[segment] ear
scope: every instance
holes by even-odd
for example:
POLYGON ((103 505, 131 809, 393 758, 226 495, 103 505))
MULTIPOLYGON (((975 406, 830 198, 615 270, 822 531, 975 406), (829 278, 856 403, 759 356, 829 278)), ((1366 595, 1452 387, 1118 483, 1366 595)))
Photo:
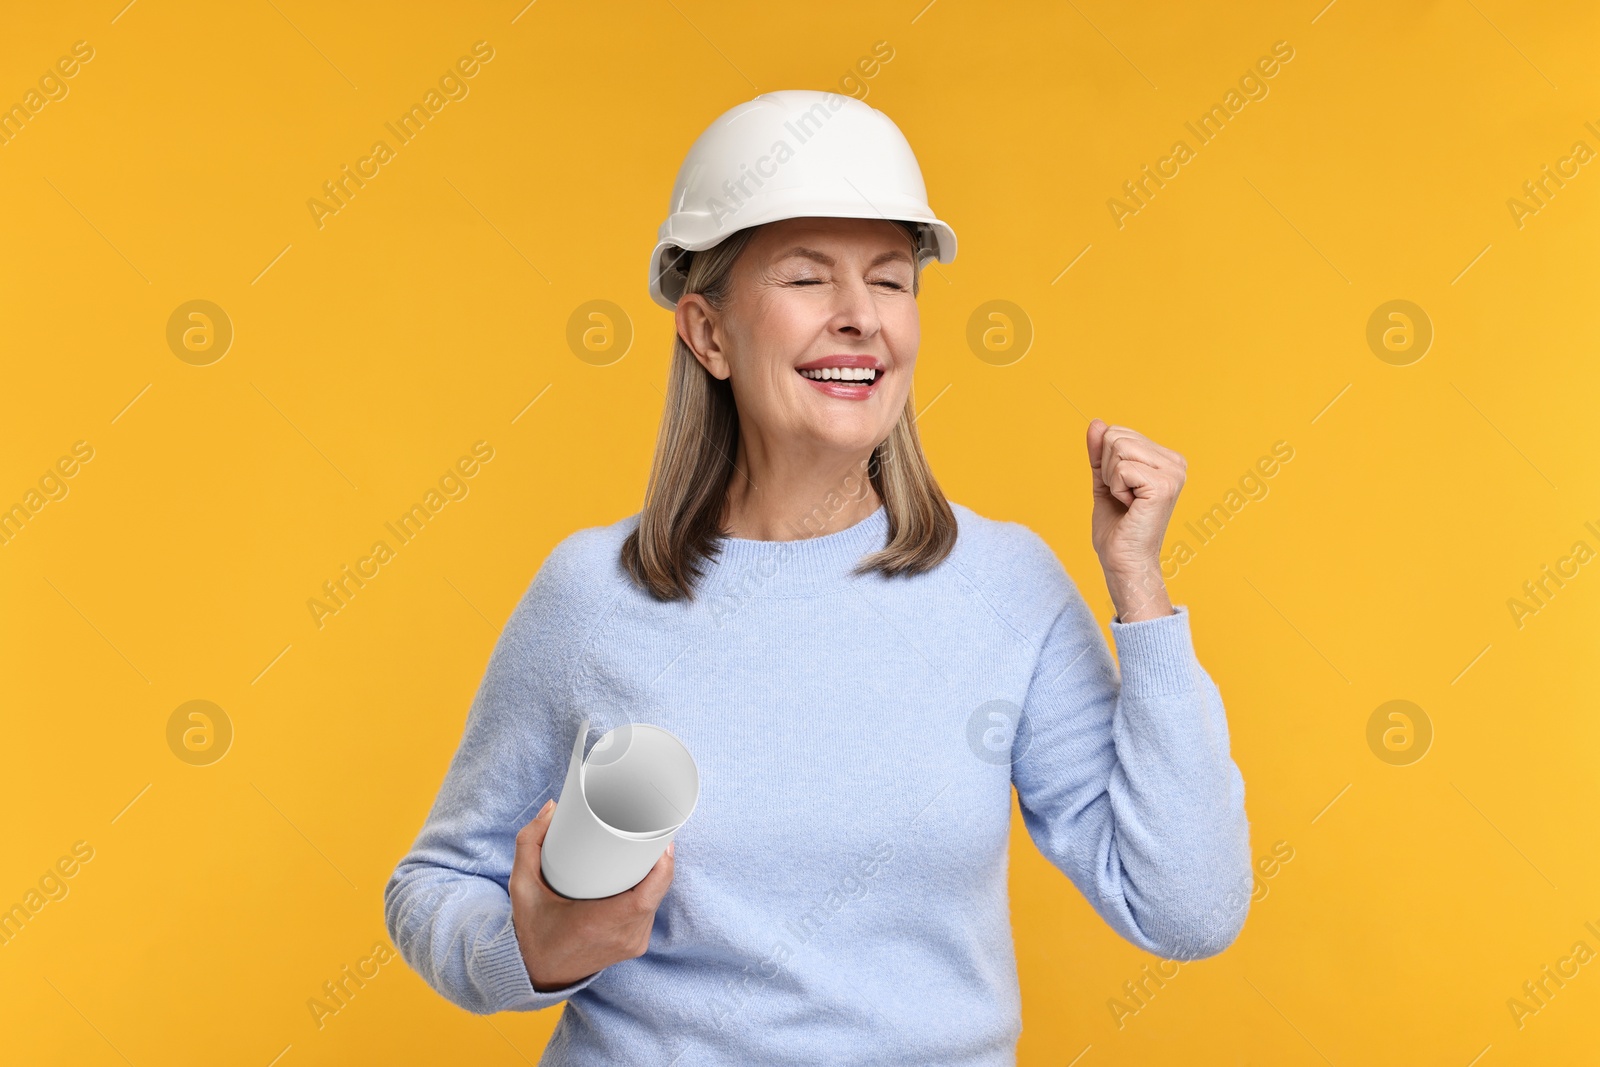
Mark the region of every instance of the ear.
POLYGON ((700 293, 684 294, 678 301, 675 310, 675 322, 677 333, 705 369, 716 378, 726 380, 731 376, 731 368, 727 359, 722 334, 721 315, 700 293))

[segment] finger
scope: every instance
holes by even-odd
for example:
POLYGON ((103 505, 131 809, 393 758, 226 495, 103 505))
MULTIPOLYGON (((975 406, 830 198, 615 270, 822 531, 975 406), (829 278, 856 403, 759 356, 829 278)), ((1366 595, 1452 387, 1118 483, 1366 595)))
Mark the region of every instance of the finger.
POLYGON ((1119 469, 1131 460, 1128 438, 1139 436, 1125 428, 1108 428, 1103 445, 1104 451, 1099 475, 1105 482, 1111 495, 1125 506, 1131 506, 1135 496, 1132 490, 1132 483, 1118 474, 1119 469))
MULTIPOLYGON (((1140 435, 1130 432, 1113 440, 1108 433, 1107 457, 1103 464, 1103 475, 1110 482, 1113 472, 1126 463, 1137 463, 1151 470, 1175 475, 1180 481, 1184 476, 1181 457, 1176 465, 1162 455, 1163 450, 1140 435)), ((1130 489, 1134 483, 1125 479, 1117 484, 1130 489)), ((1125 503, 1131 502, 1119 494, 1117 498, 1125 503)), ((1147 479, 1139 484, 1149 484, 1147 479)))
POLYGON ((1182 469, 1186 464, 1180 454, 1157 443, 1142 434, 1127 427, 1113 425, 1107 429, 1106 440, 1117 453, 1136 458, 1158 469, 1182 469))
POLYGON ((1133 461, 1122 455, 1113 453, 1103 467, 1103 473, 1112 494, 1126 505, 1131 505, 1134 495, 1133 488, 1138 482, 1137 474, 1131 477, 1130 465, 1133 461))
POLYGON ((1159 447, 1148 439, 1132 431, 1120 432, 1107 431, 1107 448, 1112 454, 1127 458, 1134 458, 1153 466, 1160 466, 1164 460, 1159 447))
MULTIPOLYGON (((1126 503, 1130 506, 1135 498, 1159 499, 1167 496, 1168 474, 1136 460, 1118 458, 1114 463, 1111 481, 1114 492, 1127 492, 1126 503)), ((1119 494, 1118 499, 1124 498, 1119 494)))
POLYGON ((1135 496, 1128 481, 1124 478, 1121 472, 1127 461, 1117 456, 1113 455, 1102 468, 1101 476, 1105 483, 1107 493, 1126 507, 1131 507, 1135 496))
POLYGON ((1148 442, 1140 434, 1126 427, 1114 426, 1108 428, 1102 446, 1101 468, 1103 472, 1111 466, 1113 457, 1131 455, 1137 453, 1143 454, 1147 451, 1141 442, 1148 442))
POLYGON ((663 853, 651 870, 640 883, 626 893, 634 897, 636 904, 653 912, 660 904, 671 884, 675 871, 675 857, 673 851, 669 849, 663 853))

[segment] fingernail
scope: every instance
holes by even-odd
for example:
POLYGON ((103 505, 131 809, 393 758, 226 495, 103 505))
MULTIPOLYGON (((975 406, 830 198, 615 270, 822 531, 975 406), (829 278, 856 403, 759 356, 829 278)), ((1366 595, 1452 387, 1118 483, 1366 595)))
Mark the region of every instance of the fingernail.
POLYGON ((667 851, 669 855, 674 855, 675 845, 675 840, 669 844, 667 851))
POLYGON ((542 816, 554 806, 555 801, 551 799, 546 801, 539 814, 542 816))

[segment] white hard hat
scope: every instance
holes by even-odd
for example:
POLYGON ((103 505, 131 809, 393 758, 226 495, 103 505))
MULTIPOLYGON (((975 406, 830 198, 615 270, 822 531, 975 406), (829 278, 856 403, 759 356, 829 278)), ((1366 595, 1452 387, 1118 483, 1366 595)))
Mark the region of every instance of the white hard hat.
POLYGON ((652 299, 667 309, 674 308, 687 280, 681 265, 683 252, 709 249, 740 229, 784 219, 802 217, 879 218, 917 223, 919 269, 931 257, 948 264, 956 255, 955 232, 930 210, 919 165, 904 135, 887 115, 853 97, 815 90, 786 90, 764 93, 721 114, 694 142, 681 165, 650 262, 649 289, 652 299))

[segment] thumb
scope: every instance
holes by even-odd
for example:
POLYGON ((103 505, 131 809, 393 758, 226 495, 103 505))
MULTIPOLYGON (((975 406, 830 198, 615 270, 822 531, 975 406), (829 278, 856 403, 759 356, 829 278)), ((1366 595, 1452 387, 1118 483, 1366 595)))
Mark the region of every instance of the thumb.
POLYGON ((1094 475, 1097 481, 1102 480, 1100 476, 1101 460, 1105 434, 1109 427, 1103 420, 1096 418, 1089 423, 1086 435, 1086 443, 1090 464, 1094 475))
POLYGON ((553 799, 547 800, 534 819, 527 824, 518 835, 518 843, 528 848, 536 855, 540 852, 553 817, 556 801, 553 799))
POLYGON ((1091 485, 1095 499, 1111 499, 1112 495, 1102 469, 1102 456, 1105 437, 1110 425, 1097 418, 1090 421, 1086 437, 1086 442, 1091 470, 1091 485))

